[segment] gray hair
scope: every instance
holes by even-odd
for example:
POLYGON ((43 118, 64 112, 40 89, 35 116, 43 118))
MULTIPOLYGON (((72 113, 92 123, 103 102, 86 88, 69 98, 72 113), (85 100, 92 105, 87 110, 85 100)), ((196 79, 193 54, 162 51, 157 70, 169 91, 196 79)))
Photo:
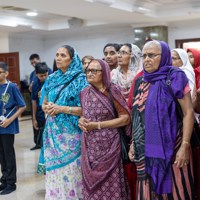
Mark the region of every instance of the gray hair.
POLYGON ((145 44, 143 48, 144 49, 152 45, 157 46, 162 54, 162 48, 160 43, 158 42, 160 41, 154 40, 150 41, 149 41, 146 43, 145 44))

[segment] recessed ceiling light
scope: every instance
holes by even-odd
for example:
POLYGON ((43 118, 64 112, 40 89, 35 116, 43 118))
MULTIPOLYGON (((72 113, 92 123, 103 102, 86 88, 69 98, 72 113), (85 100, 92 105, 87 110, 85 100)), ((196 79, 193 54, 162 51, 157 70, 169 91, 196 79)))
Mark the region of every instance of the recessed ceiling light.
POLYGON ((29 16, 34 17, 32 16, 37 16, 38 14, 38 13, 33 11, 31 12, 27 12, 26 15, 29 16))
POLYGON ((151 10, 143 7, 138 7, 138 10, 144 12, 149 12, 151 10))

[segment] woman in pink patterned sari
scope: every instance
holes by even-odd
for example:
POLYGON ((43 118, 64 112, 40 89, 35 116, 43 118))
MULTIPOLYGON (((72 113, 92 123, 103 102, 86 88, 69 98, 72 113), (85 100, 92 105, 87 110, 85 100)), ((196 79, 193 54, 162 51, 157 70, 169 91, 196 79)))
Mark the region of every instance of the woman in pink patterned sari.
POLYGON ((83 190, 84 200, 90 200, 94 199, 99 200, 129 200, 130 192, 126 178, 125 179, 121 155, 120 135, 117 128, 123 126, 127 135, 131 135, 130 118, 130 113, 126 102, 120 91, 114 84, 111 84, 110 77, 110 71, 107 63, 102 60, 93 60, 86 69, 86 73, 88 81, 91 85, 83 90, 81 93, 81 104, 83 117, 80 118, 79 123, 79 127, 83 130, 82 143, 82 162, 81 162, 83 178, 83 190), (111 101, 110 94, 112 94, 114 105, 119 116, 115 116, 111 101))

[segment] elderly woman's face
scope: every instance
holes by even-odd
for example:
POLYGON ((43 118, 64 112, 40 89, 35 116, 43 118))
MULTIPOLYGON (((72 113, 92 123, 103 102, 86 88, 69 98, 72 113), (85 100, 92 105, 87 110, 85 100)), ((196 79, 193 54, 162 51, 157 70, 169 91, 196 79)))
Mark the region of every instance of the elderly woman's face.
POLYGON ((149 44, 151 45, 144 46, 143 50, 142 51, 142 60, 144 69, 146 72, 151 73, 157 70, 159 67, 160 62, 161 58, 161 54, 160 50, 158 46, 154 44, 149 44))
POLYGON ((172 51, 171 54, 172 61, 172 65, 176 67, 180 67, 183 66, 183 63, 180 57, 179 58, 179 54, 175 51, 172 51))
POLYGON ((120 49, 118 53, 118 63, 121 67, 125 66, 125 67, 129 66, 130 62, 131 55, 131 51, 129 47, 125 45, 123 45, 120 49))
POLYGON ((101 65, 97 62, 99 61, 92 61, 86 69, 85 71, 87 78, 88 82, 93 85, 103 84, 102 83, 102 72, 101 65))
POLYGON ((67 49, 62 47, 61 48, 60 47, 56 53, 55 59, 56 61, 57 68, 63 71, 64 72, 66 72, 69 67, 70 64, 72 60, 69 54, 67 49))

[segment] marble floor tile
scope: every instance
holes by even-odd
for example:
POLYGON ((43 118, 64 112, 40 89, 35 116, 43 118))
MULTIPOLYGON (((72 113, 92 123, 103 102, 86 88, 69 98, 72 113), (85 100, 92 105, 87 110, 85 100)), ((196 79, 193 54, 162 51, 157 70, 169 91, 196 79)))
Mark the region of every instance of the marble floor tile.
POLYGON ((40 149, 38 150, 30 151, 30 148, 34 146, 33 139, 32 122, 29 118, 25 118, 26 120, 21 119, 20 124, 20 134, 16 135, 15 140, 15 148, 17 164, 17 190, 7 195, 0 195, 0 200, 44 200, 45 192, 45 177, 46 176, 37 174, 36 172, 40 149))

